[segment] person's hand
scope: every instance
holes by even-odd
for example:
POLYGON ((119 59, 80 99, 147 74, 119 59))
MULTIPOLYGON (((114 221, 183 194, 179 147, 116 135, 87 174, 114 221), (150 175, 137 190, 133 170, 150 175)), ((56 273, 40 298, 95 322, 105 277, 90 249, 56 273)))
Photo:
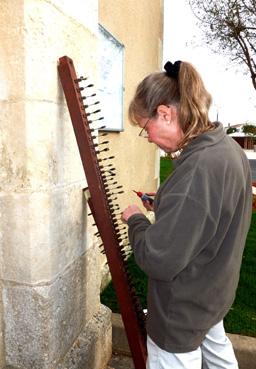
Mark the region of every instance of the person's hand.
MULTIPOLYGON (((143 205, 148 211, 153 211, 154 207, 153 208, 153 203, 148 201, 143 201, 142 199, 143 205)), ((147 192, 146 194, 151 197, 155 197, 156 193, 154 192, 147 192)))
POLYGON ((122 219, 123 223, 127 223, 128 220, 132 215, 137 214, 143 214, 139 207, 135 204, 129 206, 122 212, 121 217, 121 221, 122 219))
POLYGON ((153 203, 151 203, 148 201, 142 201, 144 207, 149 211, 153 211, 153 203))
POLYGON ((146 194, 150 196, 151 196, 155 197, 156 193, 157 192, 147 192, 146 194))

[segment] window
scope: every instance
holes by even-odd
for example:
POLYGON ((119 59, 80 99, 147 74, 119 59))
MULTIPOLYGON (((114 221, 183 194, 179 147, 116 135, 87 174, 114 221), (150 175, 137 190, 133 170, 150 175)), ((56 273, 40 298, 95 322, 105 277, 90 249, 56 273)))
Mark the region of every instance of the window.
POLYGON ((113 131, 123 131, 123 68, 124 50, 124 46, 103 27, 99 24, 99 68, 100 72, 99 91, 102 114, 104 117, 104 130, 113 131))

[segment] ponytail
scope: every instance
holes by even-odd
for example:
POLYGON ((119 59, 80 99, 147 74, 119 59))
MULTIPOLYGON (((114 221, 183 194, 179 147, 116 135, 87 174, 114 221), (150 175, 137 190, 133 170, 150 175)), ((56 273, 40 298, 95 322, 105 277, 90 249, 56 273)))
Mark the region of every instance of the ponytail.
POLYGON ((205 88, 204 84, 200 76, 193 66, 186 62, 181 62, 178 78, 178 82, 180 94, 180 98, 178 110, 179 122, 184 133, 184 137, 181 146, 185 145, 200 134, 214 128, 214 125, 209 120, 208 112, 212 101, 211 96, 205 88))

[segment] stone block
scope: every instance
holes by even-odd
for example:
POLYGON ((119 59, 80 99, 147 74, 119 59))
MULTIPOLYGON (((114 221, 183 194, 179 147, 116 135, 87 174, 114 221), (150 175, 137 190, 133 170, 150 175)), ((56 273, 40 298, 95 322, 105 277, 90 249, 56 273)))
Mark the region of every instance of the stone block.
POLYGON ((16 101, 23 100, 25 94, 30 98, 49 101, 62 99, 58 81, 57 64, 58 58, 64 55, 70 55, 81 69, 80 73, 85 72, 91 75, 96 73, 97 59, 98 1, 92 0, 76 0, 77 5, 65 0, 51 0, 47 1, 27 0, 23 1, 17 0, 1 0, 0 5, 0 31, 1 35, 0 54, 6 56, 0 60, 0 99, 16 101), (19 47, 12 46, 19 45, 19 47))
MULTIPOLYGON (((26 79, 26 95, 28 99, 44 101, 63 102, 63 95, 60 87, 57 70, 57 62, 60 57, 66 55, 72 58, 75 64, 78 74, 86 74, 86 76, 95 76, 97 64, 97 36, 95 26, 98 27, 97 16, 95 12, 86 18, 87 10, 87 2, 77 1, 82 5, 79 10, 71 3, 64 1, 55 1, 43 2, 35 0, 25 1, 24 18, 25 32, 24 43, 26 57, 24 66, 26 79), (88 24, 90 25, 92 21, 96 21, 93 27, 96 32, 92 33, 92 27, 88 29, 88 24), (78 18, 78 11, 80 15, 78 18)), ((93 7, 97 3, 94 1, 93 7)))
POLYGON ((256 357, 256 339, 255 337, 251 337, 233 334, 227 334, 230 339, 233 345, 237 360, 238 360, 239 365, 239 369, 255 369, 256 357))
POLYGON ((0 122, 0 191, 8 191, 6 192, 21 190, 29 186, 26 165, 27 158, 26 145, 25 108, 24 104, 20 102, 12 102, 0 101, 0 110, 1 108, 0 122))
POLYGON ((134 366, 133 359, 130 357, 125 355, 117 354, 118 355, 113 354, 111 359, 106 369, 135 369, 134 366))
POLYGON ((59 187, 65 185, 81 182, 84 188, 86 185, 86 180, 80 157, 78 148, 69 114, 66 106, 47 102, 35 102, 30 101, 25 104, 19 103, 6 103, 0 102, 1 115, 0 120, 0 154, 0 165, 1 169, 0 174, 0 191, 17 191, 21 192, 47 190, 52 189, 55 185, 59 187))
POLYGON ((90 321, 94 314, 98 310, 100 305, 99 298, 99 277, 95 271, 95 252, 91 249, 83 256, 70 265, 64 273, 60 275, 51 283, 34 287, 30 286, 22 285, 5 284, 3 288, 3 301, 4 331, 6 362, 10 367, 26 369, 46 369, 53 368, 65 356, 69 349, 71 344, 76 340, 86 323, 90 321))
POLYGON ((3 309, 2 292, 2 286, 1 284, 0 291, 0 369, 3 369, 5 365, 5 354, 4 349, 5 351, 4 344, 4 335, 3 337, 4 326, 2 317, 3 315, 3 309))
POLYGON ((25 56, 24 45, 24 10, 23 1, 17 0, 7 1, 9 0, 2 0, 0 3, 0 33, 1 37, 0 48, 0 100, 6 101, 7 100, 14 102, 24 96, 25 87, 24 72, 24 60, 25 56))
POLYGON ((92 228, 87 222, 87 205, 83 195, 82 187, 79 185, 77 186, 58 188, 51 192, 17 193, 4 193, 0 194, 1 224, 1 252, 2 264, 1 277, 6 280, 15 281, 21 283, 43 283, 50 281, 65 269, 66 267, 80 256, 93 245, 92 228))
POLYGON ((130 356, 131 354, 129 345, 125 331, 125 330, 121 315, 113 312, 112 317, 112 338, 113 352, 122 354, 130 356))
POLYGON ((27 155, 26 161, 27 173, 29 180, 31 190, 39 190, 51 187, 55 185, 60 186, 77 183, 83 183, 83 187, 86 187, 86 180, 73 128, 71 120, 66 106, 52 103, 32 102, 26 103, 26 127, 27 133, 26 137, 27 155))
POLYGON ((112 330, 111 323, 111 311, 102 304, 100 310, 96 313, 88 324, 84 328, 80 335, 74 343, 72 347, 63 360, 58 365, 56 369, 100 369, 105 368, 111 356, 112 351, 111 334, 112 330))

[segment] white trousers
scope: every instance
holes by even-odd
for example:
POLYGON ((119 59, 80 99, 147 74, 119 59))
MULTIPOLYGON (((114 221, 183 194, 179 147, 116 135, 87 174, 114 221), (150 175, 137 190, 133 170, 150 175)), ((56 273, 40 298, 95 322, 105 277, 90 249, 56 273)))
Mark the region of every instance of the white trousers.
POLYGON ((148 335, 147 342, 148 356, 147 365, 147 369, 222 369, 238 369, 238 365, 231 342, 226 335, 223 325, 223 320, 210 329, 199 348, 193 351, 185 353, 170 353, 161 349, 153 342, 148 335))

